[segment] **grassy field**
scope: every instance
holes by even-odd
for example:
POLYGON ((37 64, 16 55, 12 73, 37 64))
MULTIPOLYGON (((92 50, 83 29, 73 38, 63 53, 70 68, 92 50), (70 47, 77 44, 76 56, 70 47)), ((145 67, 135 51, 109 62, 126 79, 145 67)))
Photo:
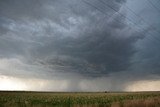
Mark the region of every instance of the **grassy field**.
POLYGON ((71 93, 59 92, 27 92, 23 91, 11 92, 12 91, 4 92, 6 91, 1 91, 0 94, 0 107, 160 107, 160 92, 136 92, 132 93, 128 92, 122 93, 118 92, 116 93, 106 92, 108 93, 102 92, 98 92, 94 93, 88 92, 80 92, 82 93, 76 92, 71 93))

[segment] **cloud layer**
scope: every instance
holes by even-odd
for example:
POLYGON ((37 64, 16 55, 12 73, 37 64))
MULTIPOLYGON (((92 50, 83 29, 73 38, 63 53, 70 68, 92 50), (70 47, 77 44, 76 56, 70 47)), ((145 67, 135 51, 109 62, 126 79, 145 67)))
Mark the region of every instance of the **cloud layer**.
MULTIPOLYGON (((27 79, 29 78, 42 80, 46 81, 50 81, 49 84, 55 81, 63 81, 69 88, 65 88, 62 90, 92 90, 85 85, 87 84, 95 87, 95 90, 126 90, 121 86, 126 86, 128 79, 122 79, 126 76, 135 75, 141 75, 136 78, 128 81, 137 81, 147 79, 148 75, 155 74, 159 74, 160 65, 159 60, 160 51, 156 51, 157 47, 152 51, 151 48, 155 46, 146 41, 152 39, 146 35, 153 31, 148 27, 144 27, 140 29, 131 22, 128 19, 127 13, 123 7, 127 3, 126 0, 115 0, 109 1, 99 0, 101 1, 93 0, 44 0, 46 1, 40 0, 2 0, 0 4, 0 74, 4 76, 27 79), (111 81, 115 82, 121 80, 122 82, 117 82, 117 86, 113 86, 111 81), (148 74, 143 78, 139 77, 144 73, 148 74), (100 88, 96 88, 95 84, 101 84, 100 88), (146 48, 149 44, 151 51, 146 48), (118 73, 121 77, 116 79, 118 73), (152 55, 156 52, 156 54, 153 58, 152 55), (106 88, 102 86, 106 84, 106 88), (108 7, 107 4, 113 8, 108 7), (92 80, 96 82, 91 82, 92 80)), ((156 36, 158 34, 152 34, 156 36)), ((54 88, 54 85, 50 86, 54 88)))

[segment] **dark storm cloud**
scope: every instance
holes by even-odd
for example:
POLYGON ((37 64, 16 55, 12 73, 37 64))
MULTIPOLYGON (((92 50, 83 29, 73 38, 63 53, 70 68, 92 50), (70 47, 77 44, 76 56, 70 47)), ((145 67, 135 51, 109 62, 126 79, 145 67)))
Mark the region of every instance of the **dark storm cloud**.
POLYGON ((150 84, 147 86, 148 81, 152 85, 156 85, 153 90, 159 89, 159 72, 160 67, 159 34, 155 33, 155 29, 152 26, 137 22, 143 19, 133 18, 132 12, 125 8, 125 4, 130 6, 128 7, 132 9, 136 8, 136 12, 138 13, 137 9, 143 8, 142 17, 149 18, 148 22, 153 23, 154 26, 158 28, 159 15, 155 11, 150 12, 148 7, 142 6, 146 1, 118 0, 1 0, 0 3, 0 84, 6 86, 6 82, 10 81, 16 84, 21 83, 22 86, 27 86, 23 90, 27 90, 76 91, 103 91, 105 90, 120 91, 137 89, 140 90, 139 86, 144 86, 147 91, 150 87, 150 84), (131 17, 131 21, 127 19, 131 17), (154 35, 150 35, 151 32, 154 35))
POLYGON ((41 5, 37 2, 40 0, 35 0, 29 1, 31 0, 27 1, 29 0, 25 1, 27 0, 13 0, 15 1, 9 0, 2 0, 0 4, 1 16, 3 16, 7 18, 10 18, 14 20, 21 20, 23 18, 34 17, 38 18, 39 15, 41 15, 41 7, 40 9, 41 5))
POLYGON ((150 34, 146 34, 147 38, 145 38, 145 40, 138 43, 138 50, 139 50, 132 59, 133 63, 132 64, 132 68, 130 69, 135 69, 138 73, 138 71, 142 73, 142 74, 146 73, 144 74, 153 75, 159 75, 160 73, 159 68, 160 70, 160 61, 159 63, 160 57, 160 52, 159 50, 160 46, 159 48, 160 43, 158 39, 153 39, 153 36, 159 38, 159 37, 160 36, 156 35, 151 36, 150 34))
POLYGON ((56 65, 63 66, 69 66, 73 67, 75 71, 82 73, 88 72, 91 73, 105 73, 117 71, 122 71, 127 69, 130 65, 130 59, 134 54, 136 51, 134 47, 134 43, 136 38, 138 39, 139 37, 131 35, 131 37, 119 37, 124 35, 122 34, 108 32, 112 29, 106 27, 105 31, 100 30, 100 31, 95 28, 92 29, 92 33, 89 33, 85 32, 82 36, 75 39, 76 38, 71 38, 67 40, 66 38, 52 42, 46 46, 40 49, 38 54, 42 54, 44 52, 43 51, 47 53, 53 53, 56 49, 57 57, 55 58, 47 59, 46 64, 56 65))
POLYGON ((0 36, 1 36, 7 32, 8 30, 9 29, 5 26, 6 22, 8 25, 9 23, 10 22, 2 17, 0 17, 0 36))
MULTIPOLYGON (((94 16, 89 13, 84 12, 83 10, 83 16, 81 16, 81 12, 79 11, 79 7, 73 9, 72 4, 71 6, 74 11, 78 10, 77 14, 84 20, 88 21, 79 25, 78 28, 83 31, 80 31, 82 32, 77 31, 78 34, 65 37, 50 37, 46 40, 48 43, 41 47, 41 46, 37 48, 35 56, 39 56, 40 57, 45 56, 44 60, 40 62, 41 64, 46 65, 47 65, 58 71, 60 70, 64 72, 73 71, 71 72, 76 72, 84 74, 88 74, 91 75, 95 73, 99 73, 103 75, 103 73, 107 74, 107 73, 127 70, 130 65, 130 59, 134 54, 136 51, 134 47, 134 43, 143 36, 138 33, 133 33, 129 31, 124 33, 123 34, 123 30, 127 29, 127 25, 125 23, 125 18, 118 15, 111 17, 116 19, 116 22, 114 19, 107 21, 109 19, 106 19, 106 21, 105 25, 102 25, 97 27, 96 23, 102 19, 104 14, 97 12, 96 12, 94 16), (101 18, 98 21, 97 18, 101 18), (45 57, 46 55, 50 57, 45 57)), ((116 13, 108 9, 109 13, 111 11, 113 15, 116 13)), ((97 10, 92 10, 93 8, 94 7, 90 7, 92 11, 90 12, 96 11, 97 10)), ((71 15, 75 16, 75 13, 71 13, 71 15)), ((65 17, 69 17, 68 15, 65 17)), ((115 5, 113 1, 113 4, 115 5)))
MULTIPOLYGON (((137 51, 135 47, 135 43, 140 39, 144 37, 140 32, 134 32, 134 29, 129 27, 126 22, 126 19, 110 8, 108 7, 102 2, 95 0, 94 1, 90 0, 84 2, 83 0, 79 1, 75 0, 55 0, 53 1, 49 0, 45 1, 37 0, 30 1, 32 0, 2 0, 0 3, 0 13, 1 21, 0 19, 1 34, 3 36, 0 40, 0 53, 3 58, 9 56, 13 58, 18 56, 23 57, 23 62, 31 64, 38 64, 35 66, 43 66, 51 69, 47 72, 58 72, 67 73, 69 72, 82 74, 86 75, 93 75, 97 73, 101 75, 110 73, 115 72, 126 71, 131 65, 131 59, 137 51), (86 2, 90 3, 91 5, 87 4, 86 2)), ((109 1, 104 1, 117 10, 115 11, 120 11, 121 7, 125 2, 125 0, 107 0, 109 1)), ((45 74, 47 70, 41 72, 45 74)))

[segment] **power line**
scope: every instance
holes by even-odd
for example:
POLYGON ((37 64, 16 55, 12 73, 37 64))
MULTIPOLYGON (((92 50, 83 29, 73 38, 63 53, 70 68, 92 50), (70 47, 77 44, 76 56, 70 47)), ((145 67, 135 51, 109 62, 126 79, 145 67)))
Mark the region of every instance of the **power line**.
MULTIPOLYGON (((121 16, 125 17, 125 15, 124 15, 119 12, 115 10, 117 9, 115 9, 111 6, 107 4, 107 3, 102 0, 98 0, 101 2, 105 4, 110 8, 114 10, 114 11, 119 13, 121 16)), ((133 11, 133 10, 126 6, 128 10, 132 12, 132 13, 138 17, 140 16, 138 15, 137 14, 137 13, 133 11)), ((126 19, 127 19, 134 24, 137 25, 137 23, 133 22, 132 19, 126 17, 126 19)), ((148 24, 143 18, 139 18, 141 19, 148 24)), ((151 26, 150 23, 149 25, 151 26)), ((154 30, 153 26, 152 27, 154 30)), ((159 32, 160 33, 159 31, 156 32, 159 32)))
MULTIPOLYGON (((146 21, 135 12, 131 9, 128 7, 127 6, 128 10, 129 10, 136 16, 141 18, 139 19, 141 19, 148 24, 148 22, 146 21)), ((122 13, 120 13, 114 9, 114 8, 107 4, 103 1, 99 0, 100 1, 104 4, 105 4, 116 12, 118 12, 120 14, 122 13)), ((153 34, 148 32, 148 34, 150 34, 154 39, 159 40, 158 43, 160 40, 159 38, 156 38, 156 36, 152 35, 153 34)), ((149 24, 153 29, 159 33, 160 32, 156 30, 156 28, 155 30, 153 26, 149 24)), ((146 39, 154 41, 153 39, 146 37, 146 39)), ((158 44, 154 42, 155 45, 160 45, 158 44)), ((128 20, 132 22, 132 20, 130 19, 128 20)), ((125 17, 123 14, 121 15, 125 17)), ((135 22, 134 24, 136 25, 135 22)), ((145 35, 145 32, 144 33, 145 35)))
POLYGON ((111 6, 109 5, 105 2, 101 0, 98 0, 103 4, 104 4, 108 7, 113 10, 119 14, 123 17, 127 19, 132 23, 136 25, 138 25, 136 23, 131 20, 131 19, 126 17, 126 16, 115 9, 111 6))
MULTIPOLYGON (((92 7, 96 7, 96 9, 106 15, 108 14, 105 13, 95 6, 94 6, 90 3, 84 0, 81 0, 92 7)), ((117 12, 122 16, 126 18, 124 15, 117 11, 115 10, 117 9, 112 8, 114 7, 108 6, 109 7, 116 12, 117 12)), ((127 18, 129 21, 136 25, 138 25, 131 20, 131 19, 127 18)), ((142 34, 142 33, 142 32, 139 31, 139 32, 137 31, 139 30, 135 31, 139 33, 141 33, 142 35, 146 34, 145 33, 148 33, 146 32, 144 32, 143 33, 144 34, 142 34)), ((113 19, 120 23, 124 24, 124 23, 116 19, 113 19)), ((149 33, 148 34, 152 35, 153 38, 154 36, 152 34, 148 32, 149 33)), ((106 4, 105 2, 101 2, 101 3, 106 4)), ((101 0, 99 0, 99 1, 100 1, 101 0)), ((108 5, 108 4, 107 3, 107 5, 108 5)), ((152 38, 152 40, 153 40, 153 39, 152 38)), ((156 39, 156 40, 157 40, 158 39, 156 39)), ((154 43, 155 43, 155 42, 154 41, 154 43)), ((154 38, 154 39, 155 39, 155 38, 154 38)))
MULTIPOLYGON (((111 6, 107 4, 107 3, 102 0, 98 0, 103 4, 105 4, 110 8, 121 15, 122 16, 127 19, 132 23, 137 26, 137 23, 133 22, 132 19, 128 18, 124 15, 115 9, 111 6)), ((152 35, 153 38, 160 41, 160 40, 156 38, 151 34, 149 35, 152 35)))
MULTIPOLYGON (((84 0, 82 0, 84 3, 94 8, 100 12, 101 13, 105 15, 106 16, 102 18, 105 20, 107 16, 107 18, 109 18, 113 16, 112 14, 108 16, 108 14, 104 13, 105 12, 101 10, 103 9, 98 8, 94 5, 84 0)), ((102 22, 97 22, 96 26, 97 25, 98 25, 102 22)), ((104 20, 99 20, 102 21, 104 20)))
MULTIPOLYGON (((137 17, 142 20, 143 20, 143 22, 147 25, 148 25, 158 33, 160 34, 160 31, 156 30, 158 29, 156 28, 149 23, 143 18, 130 8, 126 5, 125 6, 126 8, 137 17)), ((156 39, 157 39, 157 38, 156 37, 156 39)))
MULTIPOLYGON (((97 10, 102 13, 106 15, 107 15, 107 14, 103 12, 100 8, 98 8, 90 3, 84 0, 82 0, 83 2, 89 5, 97 10)), ((122 16, 125 18, 126 18, 125 16, 117 11, 115 12, 117 12, 122 16)), ((125 24, 120 21, 115 19, 114 19, 115 20, 119 22, 120 23, 125 24)), ((128 20, 132 21, 131 20, 127 18, 128 20)), ((132 23, 134 23, 133 21, 132 23)), ((99 1, 100 1, 101 0, 99 0, 99 1)), ((103 4, 104 4, 104 3, 103 2, 103 4)), ((115 10, 114 9, 114 11, 115 11, 115 10)), ((112 15, 111 14, 111 16, 112 16, 112 15)))
POLYGON ((150 0, 147 0, 149 4, 151 4, 153 8, 155 8, 160 14, 160 9, 155 6, 150 0))

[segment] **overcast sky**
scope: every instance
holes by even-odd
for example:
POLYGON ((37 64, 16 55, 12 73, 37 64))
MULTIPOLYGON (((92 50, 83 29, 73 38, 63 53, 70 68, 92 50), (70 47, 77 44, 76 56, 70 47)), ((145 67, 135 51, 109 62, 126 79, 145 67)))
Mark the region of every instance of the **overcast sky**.
POLYGON ((160 19, 159 21, 160 13, 160 0, 1 0, 0 3, 0 90, 23 90, 46 91, 106 91, 104 90, 113 91, 156 91, 160 90, 160 19))

